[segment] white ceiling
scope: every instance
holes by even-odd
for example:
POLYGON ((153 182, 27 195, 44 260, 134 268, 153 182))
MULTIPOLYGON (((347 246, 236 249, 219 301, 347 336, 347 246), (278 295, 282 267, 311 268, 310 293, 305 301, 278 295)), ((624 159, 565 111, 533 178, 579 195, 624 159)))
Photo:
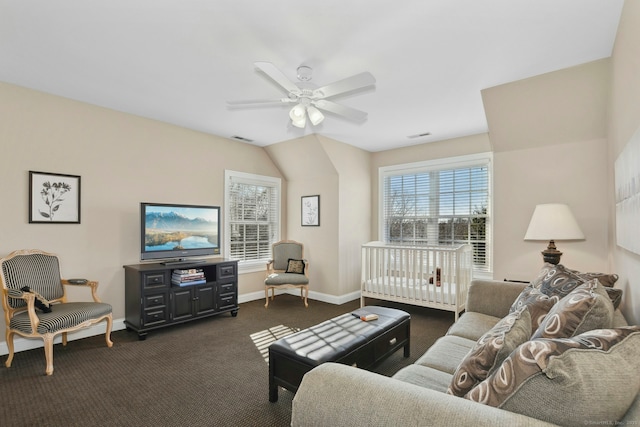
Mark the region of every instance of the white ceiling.
POLYGON ((482 89, 611 56, 623 0, 325 0, 319 1, 287 0, 0 0, 0 80, 77 100, 229 138, 235 135, 253 140, 253 144, 263 146, 315 133, 368 150, 374 151, 480 133, 488 131, 480 93, 482 89), (369 113, 366 123, 354 123, 330 114, 319 126, 300 129, 291 126, 287 106, 229 109, 226 100, 281 98, 284 93, 252 65, 256 61, 270 61, 295 82, 297 66, 304 64, 313 67, 313 83, 320 87, 366 70, 375 75, 376 87, 332 100, 369 113), (407 137, 428 132, 432 135, 416 139, 407 137))

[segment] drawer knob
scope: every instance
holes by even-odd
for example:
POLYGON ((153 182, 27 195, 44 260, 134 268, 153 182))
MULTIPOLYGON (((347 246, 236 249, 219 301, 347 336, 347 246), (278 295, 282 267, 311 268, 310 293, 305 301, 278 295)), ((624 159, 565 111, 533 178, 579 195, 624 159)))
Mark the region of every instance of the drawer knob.
POLYGON ((395 337, 393 338, 389 341, 389 345, 395 345, 397 341, 397 340, 395 337))

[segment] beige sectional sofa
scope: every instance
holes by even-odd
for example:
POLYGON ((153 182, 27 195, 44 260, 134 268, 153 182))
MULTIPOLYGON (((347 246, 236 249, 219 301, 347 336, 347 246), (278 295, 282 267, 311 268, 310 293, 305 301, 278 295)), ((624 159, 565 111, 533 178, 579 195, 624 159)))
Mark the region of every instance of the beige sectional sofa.
POLYGON ((292 426, 450 426, 640 425, 640 326, 629 326, 618 308, 620 292, 612 288, 617 276, 582 274, 562 267, 545 264, 539 277, 529 284, 474 279, 469 290, 465 314, 413 364, 402 369, 391 378, 367 371, 334 363, 323 364, 306 374, 293 400, 292 426))

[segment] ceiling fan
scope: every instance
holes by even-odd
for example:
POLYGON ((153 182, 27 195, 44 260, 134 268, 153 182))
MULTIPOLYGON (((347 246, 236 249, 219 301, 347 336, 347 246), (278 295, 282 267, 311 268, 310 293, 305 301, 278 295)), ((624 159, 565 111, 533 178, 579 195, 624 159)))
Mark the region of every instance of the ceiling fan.
POLYGON ((293 126, 304 129, 308 117, 311 123, 315 126, 324 121, 324 116, 321 110, 339 115, 354 121, 365 121, 368 113, 342 105, 327 99, 370 86, 375 85, 375 79, 371 73, 363 72, 319 88, 312 88, 308 82, 312 79, 312 68, 302 64, 297 70, 297 76, 301 83, 296 84, 286 77, 276 66, 269 62, 254 62, 255 66, 270 78, 287 93, 287 97, 278 99, 262 100, 228 101, 229 106, 247 106, 263 104, 295 104, 289 113, 293 126))

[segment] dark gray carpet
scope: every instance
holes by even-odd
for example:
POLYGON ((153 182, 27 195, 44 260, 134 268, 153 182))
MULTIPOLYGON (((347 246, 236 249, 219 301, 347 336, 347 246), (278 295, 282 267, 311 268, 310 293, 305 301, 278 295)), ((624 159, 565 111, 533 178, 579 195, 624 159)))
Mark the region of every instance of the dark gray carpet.
MULTIPOLYGON (((0 426, 286 426, 290 425, 292 393, 280 388, 278 403, 268 402, 268 365, 250 335, 281 325, 292 328, 305 328, 359 307, 359 302, 355 301, 339 306, 311 300, 306 310, 298 296, 280 295, 265 310, 263 300, 241 304, 237 318, 225 314, 149 333, 147 340, 139 341, 135 333, 120 330, 112 334, 113 348, 106 348, 103 335, 69 342, 68 346, 56 345, 54 349, 54 375, 44 376, 45 362, 43 348, 16 353, 11 369, 3 366, 7 356, 1 356, 0 377, 0 426)), ((400 308, 411 313, 411 357, 405 360, 401 349, 374 370, 389 376, 418 358, 453 322, 453 313, 370 300, 368 304, 400 308)))

